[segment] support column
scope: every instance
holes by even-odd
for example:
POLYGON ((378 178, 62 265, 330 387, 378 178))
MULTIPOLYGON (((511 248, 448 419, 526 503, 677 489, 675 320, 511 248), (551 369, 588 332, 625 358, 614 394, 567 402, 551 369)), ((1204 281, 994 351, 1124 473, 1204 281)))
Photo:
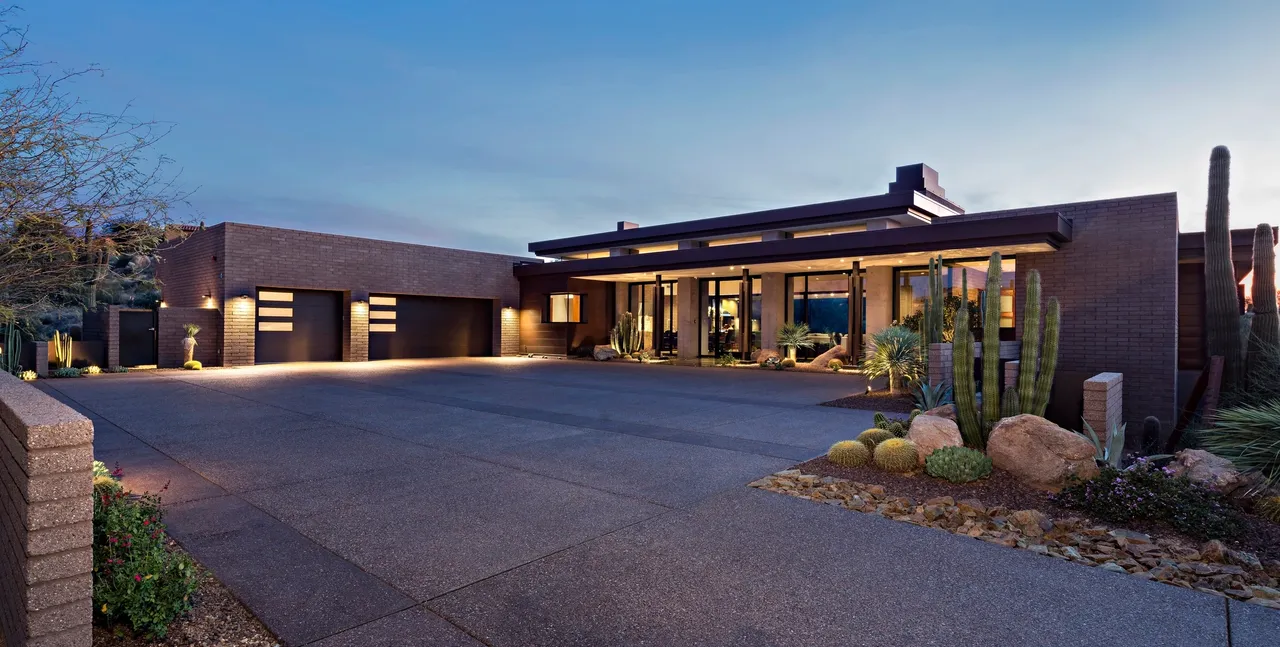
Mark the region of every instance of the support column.
POLYGON ((700 321, 699 288, 698 278, 692 277, 682 277, 677 279, 677 297, 678 302, 677 313, 679 320, 679 333, 677 337, 677 350, 681 363, 697 363, 699 354, 700 321))
POLYGON ((369 360, 369 311, 368 296, 354 296, 350 306, 350 315, 349 336, 344 361, 353 362, 365 362, 369 360))
POLYGON ((849 279, 848 327, 846 338, 846 351, 851 364, 858 365, 861 357, 862 333, 862 280, 860 274, 860 262, 854 261, 851 265, 851 273, 849 279))
POLYGON ((740 356, 742 361, 750 361, 752 331, 751 330, 751 305, 752 289, 750 273, 747 267, 742 268, 742 278, 740 283, 739 318, 740 338, 739 336, 740 356))
POLYGON ((1095 432, 1099 439, 1106 443, 1112 425, 1119 426, 1123 421, 1123 374, 1114 372, 1105 372, 1096 375, 1085 381, 1083 387, 1083 418, 1095 432))
POLYGON ((782 273, 775 272, 762 274, 761 348, 777 350, 777 331, 786 321, 786 316, 789 300, 787 296, 786 276, 782 273))
POLYGON ((893 318, 893 268, 888 266, 874 266, 868 268, 865 281, 867 320, 867 334, 871 335, 890 326, 893 318))
POLYGON ((662 341, 664 326, 664 307, 662 291, 662 277, 659 273, 655 275, 654 306, 654 316, 653 345, 656 355, 660 358, 663 354, 663 345, 662 341))

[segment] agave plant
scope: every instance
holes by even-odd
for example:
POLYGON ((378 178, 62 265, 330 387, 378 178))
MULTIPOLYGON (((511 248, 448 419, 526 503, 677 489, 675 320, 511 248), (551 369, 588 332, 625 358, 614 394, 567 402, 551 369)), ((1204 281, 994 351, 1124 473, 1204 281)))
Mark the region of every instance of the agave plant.
POLYGON ((922 381, 914 385, 912 391, 916 407, 922 411, 927 411, 944 405, 953 403, 952 394, 952 388, 949 384, 943 383, 935 386, 926 381, 922 381))
POLYGON ((1216 455, 1229 460, 1241 471, 1258 473, 1264 481, 1260 489, 1280 484, 1280 400, 1273 400, 1259 405, 1223 409, 1216 412, 1212 426, 1199 432, 1199 438, 1202 448, 1216 455))
POLYGON ((1089 439, 1095 447, 1095 458, 1097 462, 1119 468, 1124 448, 1126 424, 1117 425, 1112 421, 1105 445, 1088 422, 1082 419, 1085 432, 1077 432, 1089 439))
POLYGON ((809 339, 810 329, 808 324, 791 322, 782 324, 777 333, 777 345, 787 350, 788 358, 795 360, 797 349, 803 348, 808 349, 814 346, 813 342, 809 339))
POLYGON ((896 395, 901 380, 915 381, 919 377, 923 364, 920 354, 920 335, 902 326, 891 326, 871 335, 867 356, 862 365, 863 372, 871 379, 887 375, 890 394, 896 395))

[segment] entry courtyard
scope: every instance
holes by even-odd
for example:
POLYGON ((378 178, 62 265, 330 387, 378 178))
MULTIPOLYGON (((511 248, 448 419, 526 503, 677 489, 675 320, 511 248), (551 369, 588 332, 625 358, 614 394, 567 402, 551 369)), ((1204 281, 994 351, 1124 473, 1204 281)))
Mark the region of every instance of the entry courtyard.
POLYGON ((946 533, 749 487, 747 483, 824 453, 830 445, 872 425, 873 412, 814 406, 862 389, 860 378, 843 375, 510 358, 262 366, 197 372, 138 372, 104 379, 45 381, 40 386, 94 421, 96 459, 122 469, 127 490, 161 492, 170 533, 287 645, 1015 645, 1226 645, 1230 611, 1234 645, 1261 644, 1270 611, 946 533))

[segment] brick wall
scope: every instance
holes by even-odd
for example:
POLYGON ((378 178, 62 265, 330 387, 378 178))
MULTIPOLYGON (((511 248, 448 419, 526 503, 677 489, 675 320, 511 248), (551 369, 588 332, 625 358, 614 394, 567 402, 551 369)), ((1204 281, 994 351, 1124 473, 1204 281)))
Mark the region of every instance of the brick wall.
POLYGON ((157 365, 163 369, 182 366, 183 354, 182 341, 185 337, 184 325, 188 323, 193 323, 201 327, 201 331, 197 336, 197 344, 193 358, 206 366, 219 366, 222 345, 219 330, 222 319, 221 311, 208 308, 178 307, 166 307, 159 310, 157 338, 157 365))
POLYGON ((0 373, 0 634, 8 647, 85 646, 91 645, 92 595, 92 497, 93 423, 51 397, 9 375, 0 373))
POLYGON ((205 230, 196 232, 183 239, 177 239, 163 244, 157 252, 156 277, 161 286, 163 302, 169 307, 219 307, 217 301, 224 292, 222 275, 225 270, 225 258, 224 251, 225 229, 220 225, 205 230), (214 296, 215 302, 210 304, 205 295, 214 296))
POLYGON ((1124 418, 1132 426, 1140 426, 1144 416, 1156 415, 1167 428, 1174 422, 1178 338, 1178 276, 1177 267, 1178 229, 1176 193, 1162 194, 945 217, 944 222, 987 219, 1055 210, 1072 222, 1073 240, 1054 253, 1017 255, 1016 321, 1021 335, 1025 274, 1034 268, 1041 273, 1043 297, 1058 296, 1062 306, 1059 371, 1092 374, 1107 372, 1123 373, 1125 384, 1124 418))
POLYGON ((501 339, 500 352, 501 356, 512 356, 521 352, 520 343, 520 331, 519 312, 513 305, 500 308, 500 319, 501 339))

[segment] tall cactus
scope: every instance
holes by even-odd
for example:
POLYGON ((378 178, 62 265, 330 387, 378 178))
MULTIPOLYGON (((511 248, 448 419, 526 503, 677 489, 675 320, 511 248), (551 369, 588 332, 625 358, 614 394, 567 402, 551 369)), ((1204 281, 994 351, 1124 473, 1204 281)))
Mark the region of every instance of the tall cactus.
POLYGON ((1280 343, 1280 318, 1277 314, 1277 297, 1275 281, 1275 243, 1271 226, 1262 222, 1256 227, 1253 245, 1253 277, 1252 281, 1253 315, 1248 346, 1248 363, 1251 368, 1280 343))
POLYGON ((3 371, 16 375, 19 373, 20 365, 21 339, 15 322, 11 321, 8 325, 5 333, 3 350, 0 356, 0 363, 3 371))
POLYGON ((957 409, 957 422, 966 445, 979 450, 985 449, 985 432, 979 415, 973 374, 974 368, 973 334, 969 327, 967 272, 962 269, 962 297, 960 305, 954 316, 953 359, 953 396, 957 409))
POLYGON ((1020 402, 1019 391, 1012 384, 1006 388, 1002 397, 1002 417, 1006 418, 1017 415, 1022 412, 1020 402))
POLYGON ((926 302, 927 308, 922 327, 925 331, 926 344, 943 342, 945 299, 942 274, 942 255, 930 259, 929 276, 929 296, 926 302))
POLYGON ((1224 357, 1224 386, 1234 383, 1239 373, 1240 356, 1239 307, 1232 255, 1229 221, 1229 187, 1230 151, 1224 146, 1217 146, 1212 151, 1210 160, 1205 235, 1205 272, 1208 351, 1211 356, 1218 355, 1224 357))
POLYGON ((1039 369, 1035 384, 1034 399, 1030 407, 1023 401, 1023 410, 1034 415, 1043 416, 1047 408, 1058 358, 1061 317, 1060 303, 1056 297, 1050 297, 1047 302, 1047 312, 1045 318, 1044 336, 1039 369))
POLYGON ((50 359, 56 362, 59 368, 70 368, 72 363, 72 341, 70 335, 63 335, 58 331, 55 330, 52 340, 50 342, 49 351, 50 359))
POLYGON ((982 410, 983 418, 987 425, 992 425, 1001 418, 1000 395, 1001 386, 999 346, 1000 292, 1001 286, 1002 266, 1000 252, 993 252, 990 258, 985 287, 983 327, 983 369, 982 410))
POLYGON ((1035 401, 1035 384, 1040 361, 1041 319, 1041 283, 1039 271, 1033 269, 1027 274, 1025 292, 1025 302, 1023 316, 1021 351, 1019 364, 1018 393, 1022 413, 1032 413, 1026 409, 1035 401))
POLYGON ((627 355, 639 350, 641 339, 640 331, 633 314, 629 312, 625 312, 620 315, 615 326, 610 332, 610 340, 612 348, 621 355, 627 355))

